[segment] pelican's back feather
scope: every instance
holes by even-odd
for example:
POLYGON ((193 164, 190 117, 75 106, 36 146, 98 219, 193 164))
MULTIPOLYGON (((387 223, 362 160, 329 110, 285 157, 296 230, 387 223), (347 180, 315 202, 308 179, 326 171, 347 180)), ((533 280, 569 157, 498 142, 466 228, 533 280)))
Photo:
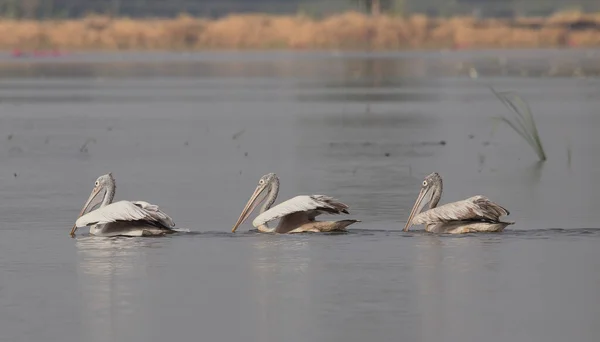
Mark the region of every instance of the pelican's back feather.
POLYGON ((349 208, 346 204, 342 203, 331 197, 323 195, 301 195, 285 201, 257 216, 253 222, 253 226, 257 227, 268 222, 272 221, 297 212, 307 212, 308 219, 313 221, 315 217, 323 213, 338 214, 343 213, 348 214, 347 208, 349 208))
POLYGON ((506 209, 483 196, 473 196, 473 197, 460 201, 449 203, 423 212, 415 216, 413 220, 414 224, 422 224, 446 222, 459 221, 476 221, 499 222, 501 216, 511 214, 506 209))
POLYGON ((167 228, 171 228, 175 226, 172 220, 167 214, 160 210, 158 206, 142 201, 119 201, 88 213, 80 217, 76 222, 76 227, 82 227, 97 224, 103 224, 120 221, 145 221, 158 224, 167 228))

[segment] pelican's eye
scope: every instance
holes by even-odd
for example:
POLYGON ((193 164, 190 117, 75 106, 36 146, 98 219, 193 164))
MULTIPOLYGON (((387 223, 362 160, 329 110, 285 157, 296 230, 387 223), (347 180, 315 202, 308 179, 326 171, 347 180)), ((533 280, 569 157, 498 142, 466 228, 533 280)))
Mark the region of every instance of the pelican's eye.
POLYGON ((423 186, 426 187, 427 185, 428 184, 426 180, 423 181, 423 186))
POLYGON ((99 186, 99 182, 97 180, 95 183, 95 186, 99 186))
POLYGON ((259 182, 260 185, 264 184, 265 182, 262 178, 259 182))

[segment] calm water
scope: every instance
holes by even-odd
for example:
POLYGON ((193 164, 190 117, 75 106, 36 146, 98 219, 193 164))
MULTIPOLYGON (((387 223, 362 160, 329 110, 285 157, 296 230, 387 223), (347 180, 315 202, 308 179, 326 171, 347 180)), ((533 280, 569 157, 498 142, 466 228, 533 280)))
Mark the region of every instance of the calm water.
POLYGON ((600 91, 598 51, 546 51, 369 54, 290 53, 120 54, 75 55, 56 60, 0 60, 0 341, 392 341, 598 341, 600 337, 600 226, 598 216, 600 165, 600 91), (280 201, 298 194, 322 193, 334 196, 351 206, 351 217, 361 219, 348 234, 277 236, 255 234, 247 222, 234 234, 228 233, 261 175, 276 171, 282 182, 280 201), (483 193, 509 209, 516 224, 502 234, 446 236, 401 231, 424 175, 438 171, 446 181, 442 203, 483 193), (161 206, 180 226, 193 232, 165 238, 91 238, 85 229, 73 240, 67 234, 98 176, 111 171, 117 180, 117 199, 146 200, 161 206), (549 160, 538 164, 534 152, 515 132, 491 119, 507 111, 486 87, 516 91, 531 103, 549 160))

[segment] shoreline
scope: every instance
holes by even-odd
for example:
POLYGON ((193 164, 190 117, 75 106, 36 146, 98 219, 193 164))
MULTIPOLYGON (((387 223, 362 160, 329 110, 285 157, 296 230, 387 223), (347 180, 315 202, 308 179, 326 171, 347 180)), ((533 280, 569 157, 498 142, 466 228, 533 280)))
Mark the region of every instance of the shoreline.
POLYGON ((0 19, 0 29, 11 34, 0 36, 0 50, 34 50, 109 51, 249 51, 253 50, 342 51, 410 51, 504 49, 543 48, 579 48, 600 47, 600 14, 587 14, 576 12, 561 13, 545 18, 481 19, 470 17, 430 18, 419 14, 407 17, 385 16, 371 16, 355 12, 347 12, 319 19, 298 15, 288 16, 255 14, 243 15, 233 15, 215 20, 191 17, 184 15, 170 19, 159 18, 145 19, 113 18, 105 16, 89 16, 81 19, 36 21, 0 19))

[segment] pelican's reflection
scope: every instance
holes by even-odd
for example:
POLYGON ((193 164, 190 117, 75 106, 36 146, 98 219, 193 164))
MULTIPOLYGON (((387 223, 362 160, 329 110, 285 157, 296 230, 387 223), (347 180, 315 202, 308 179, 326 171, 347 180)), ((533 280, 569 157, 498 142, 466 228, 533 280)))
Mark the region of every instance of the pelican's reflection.
POLYGON ((253 244, 255 253, 251 262, 254 272, 253 292, 258 304, 258 310, 257 314, 260 340, 265 341, 281 340, 284 334, 294 333, 294 329, 305 326, 310 316, 305 314, 306 298, 310 298, 310 274, 308 270, 311 259, 311 253, 308 238, 303 236, 285 237, 269 235, 262 235, 253 244), (279 312, 285 312, 285 318, 279 317, 279 312), (293 322, 292 326, 288 326, 284 322, 293 322))
POLYGON ((134 330, 137 335, 143 331, 143 322, 147 320, 145 316, 147 311, 144 306, 145 300, 135 300, 144 289, 139 287, 147 277, 146 273, 148 264, 146 258, 145 247, 150 247, 154 242, 150 239, 81 237, 76 240, 78 265, 77 274, 80 290, 82 307, 81 314, 83 325, 82 341, 117 341, 126 336, 134 330))
POLYGON ((456 332, 470 328, 469 322, 464 322, 464 317, 468 316, 467 304, 470 295, 474 295, 482 283, 478 282, 477 273, 483 268, 494 268, 495 262, 489 254, 488 248, 496 245, 487 241, 493 241, 495 237, 491 234, 489 238, 478 236, 451 237, 434 235, 423 235, 417 246, 418 260, 415 268, 417 284, 418 308, 421 315, 421 339, 425 341, 444 340, 456 332))

